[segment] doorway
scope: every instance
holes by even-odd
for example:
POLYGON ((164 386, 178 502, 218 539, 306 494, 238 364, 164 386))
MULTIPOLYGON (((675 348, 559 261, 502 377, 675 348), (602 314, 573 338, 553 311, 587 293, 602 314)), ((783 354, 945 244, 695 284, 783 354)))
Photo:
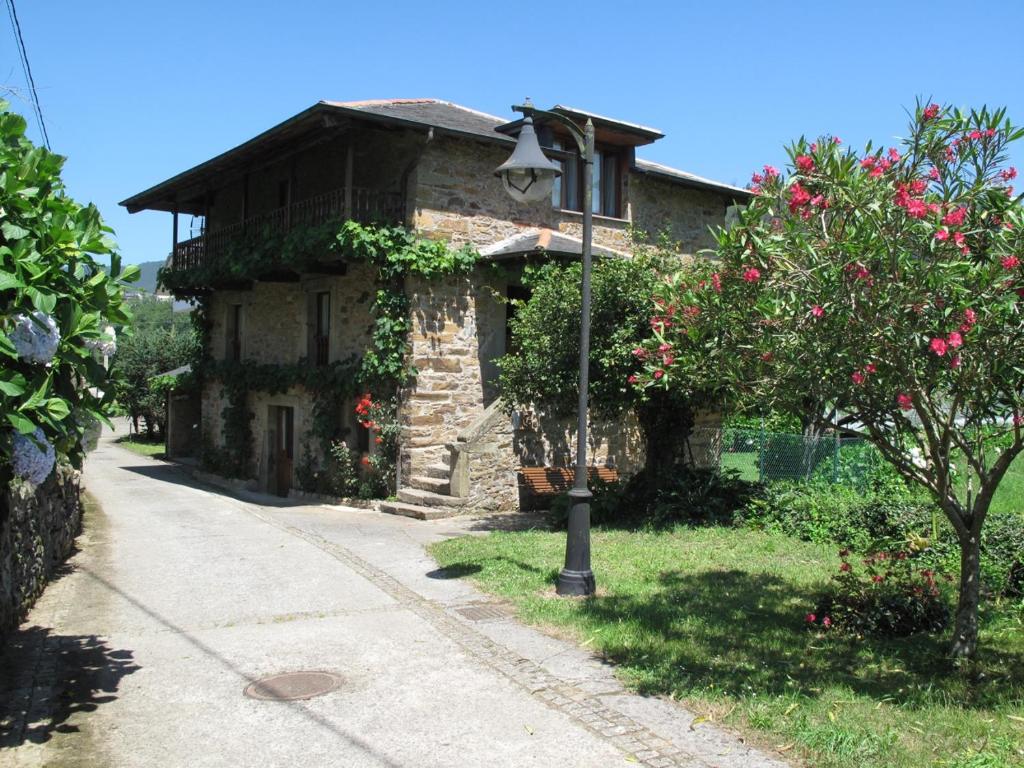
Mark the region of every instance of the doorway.
POLYGON ((294 459, 294 408, 289 406, 270 406, 269 420, 269 436, 270 456, 268 478, 268 491, 286 498, 292 486, 294 459))

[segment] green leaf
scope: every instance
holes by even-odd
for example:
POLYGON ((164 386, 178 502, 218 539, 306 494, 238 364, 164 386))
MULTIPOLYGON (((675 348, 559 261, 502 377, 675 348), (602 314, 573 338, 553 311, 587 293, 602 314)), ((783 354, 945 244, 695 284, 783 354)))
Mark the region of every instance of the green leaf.
POLYGON ((45 407, 50 416, 58 420, 62 420, 68 417, 70 413, 70 409, 67 403, 64 399, 55 397, 47 400, 45 407))
POLYGON ((26 386, 25 378, 20 374, 14 374, 9 380, 0 380, 0 392, 12 397, 16 397, 21 395, 25 392, 26 386))
POLYGON ((30 230, 24 228, 9 222, 4 222, 0 227, 0 231, 8 242, 25 238, 30 234, 30 230))
POLYGON ((35 430, 36 426, 32 421, 19 413, 11 412, 6 415, 8 420, 15 429, 22 434, 32 434, 35 430))
POLYGON ((21 280, 17 278, 15 274, 4 272, 0 274, 0 291, 23 288, 24 284, 21 280))

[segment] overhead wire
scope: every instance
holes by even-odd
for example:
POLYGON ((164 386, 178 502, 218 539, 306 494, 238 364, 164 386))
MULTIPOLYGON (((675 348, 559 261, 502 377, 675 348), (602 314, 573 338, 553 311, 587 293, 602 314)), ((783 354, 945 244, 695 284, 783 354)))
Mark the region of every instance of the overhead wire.
POLYGON ((50 143, 38 96, 21 29, 15 6, 14 0, 6 0, 9 15, 15 37, 17 41, 23 71, 36 117, 44 143, 47 149, 51 149, 50 143))

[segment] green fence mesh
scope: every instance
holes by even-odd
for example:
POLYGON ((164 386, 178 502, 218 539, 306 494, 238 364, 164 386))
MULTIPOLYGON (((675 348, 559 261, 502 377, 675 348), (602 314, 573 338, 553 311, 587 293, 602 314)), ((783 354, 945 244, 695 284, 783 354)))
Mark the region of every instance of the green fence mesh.
POLYGON ((719 468, 736 470, 741 478, 752 481, 769 482, 780 480, 826 481, 860 489, 867 483, 872 472, 882 461, 880 454, 869 442, 855 438, 841 438, 832 434, 819 437, 747 429, 726 428, 708 431, 708 435, 694 435, 698 442, 708 446, 704 453, 707 464, 714 465, 716 460, 719 468))

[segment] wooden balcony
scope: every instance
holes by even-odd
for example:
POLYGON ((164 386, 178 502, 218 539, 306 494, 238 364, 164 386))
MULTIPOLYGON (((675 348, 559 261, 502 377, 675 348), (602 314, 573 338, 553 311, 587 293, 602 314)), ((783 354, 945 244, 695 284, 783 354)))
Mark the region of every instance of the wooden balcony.
POLYGON ((242 221, 176 244, 174 251, 164 267, 174 272, 198 269, 214 262, 234 244, 249 238, 274 237, 299 226, 315 226, 334 220, 354 220, 363 223, 400 224, 404 216, 404 201, 400 194, 350 187, 348 196, 342 187, 242 221))

